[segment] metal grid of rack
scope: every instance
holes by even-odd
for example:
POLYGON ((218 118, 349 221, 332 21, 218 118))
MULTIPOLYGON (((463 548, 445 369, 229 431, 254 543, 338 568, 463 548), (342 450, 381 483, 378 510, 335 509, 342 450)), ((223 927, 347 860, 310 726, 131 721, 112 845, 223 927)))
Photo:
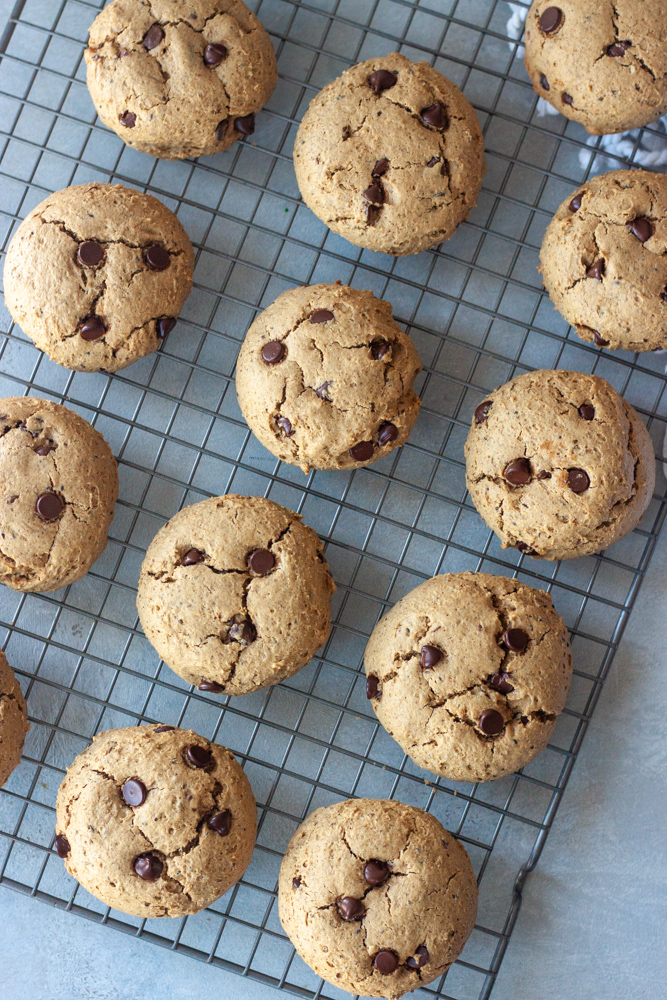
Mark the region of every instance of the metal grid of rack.
POLYGON ((667 420, 665 356, 605 354, 581 342, 551 308, 536 271, 538 249, 547 220, 565 195, 591 174, 641 161, 643 152, 667 145, 661 124, 630 135, 618 156, 562 117, 542 116, 507 24, 523 5, 496 0, 262 0, 250 3, 275 39, 281 79, 251 141, 197 162, 164 163, 134 152, 98 123, 85 86, 83 51, 87 30, 104 0, 18 0, 0 47, 0 227, 5 249, 19 220, 51 190, 94 179, 119 181, 154 193, 178 214, 197 249, 195 286, 178 324, 161 351, 114 376, 71 373, 53 364, 1 312, 0 395, 33 393, 74 407, 105 434, 119 460, 121 490, 108 548, 85 579, 55 595, 0 594, 0 640, 27 693, 31 725, 24 760, 0 794, 0 880, 7 886, 113 927, 308 998, 348 996, 317 979, 291 949, 277 918, 276 881, 282 853, 297 824, 314 808, 352 795, 392 796, 432 811, 467 846, 480 881, 479 922, 462 956, 444 979, 416 992, 415 998, 488 999, 518 911, 522 882, 539 857, 613 656, 644 577, 665 511, 665 479, 639 529, 601 556, 554 565, 502 550, 475 512, 465 491, 462 447, 473 408, 489 390, 528 368, 564 367, 597 372, 643 413, 660 454, 667 420), (549 590, 571 631, 576 670, 571 696, 549 748, 521 773, 486 785, 456 785, 417 769, 377 723, 364 695, 362 660, 365 642, 379 616, 408 590, 432 574, 465 569, 504 573, 549 590), (65 768, 98 730, 160 720, 190 727, 230 747, 243 763, 258 799, 260 826, 255 858, 241 882, 207 911, 185 920, 140 921, 105 907, 71 880, 51 850, 55 796, 65 768), (159 660, 137 626, 134 591, 144 550, 160 525, 185 504, 230 491, 265 495, 300 512, 321 536, 338 586, 331 637, 314 661, 294 678, 274 688, 237 700, 192 691, 159 660), (457 83, 475 105, 484 128, 489 168, 479 205, 453 239, 435 251, 397 260, 359 250, 329 232, 300 202, 289 154, 301 113, 317 90, 354 61, 395 50, 429 61, 457 83), (413 335, 425 366, 419 382, 423 410, 408 445, 369 468, 351 473, 303 473, 279 463, 251 437, 235 401, 233 370, 238 347, 252 318, 288 286, 340 279, 391 300, 396 318, 413 335))

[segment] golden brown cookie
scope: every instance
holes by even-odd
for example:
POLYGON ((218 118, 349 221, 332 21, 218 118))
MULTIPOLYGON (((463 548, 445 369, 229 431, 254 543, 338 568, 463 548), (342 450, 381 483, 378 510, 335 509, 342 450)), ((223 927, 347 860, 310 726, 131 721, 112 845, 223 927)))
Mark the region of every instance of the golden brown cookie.
POLYGON ((20 761, 26 734, 30 727, 27 721, 27 708, 20 686, 13 671, 8 663, 4 652, 0 651, 0 788, 4 785, 20 761))

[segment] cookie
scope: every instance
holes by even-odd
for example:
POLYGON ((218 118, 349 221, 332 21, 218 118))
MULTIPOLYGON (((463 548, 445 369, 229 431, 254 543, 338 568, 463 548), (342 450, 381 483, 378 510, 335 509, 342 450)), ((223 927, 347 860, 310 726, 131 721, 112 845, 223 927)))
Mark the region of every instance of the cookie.
POLYGON ((525 35, 526 66, 536 92, 568 118, 580 123, 593 135, 616 133, 640 127, 655 121, 667 112, 667 30, 663 0, 560 0, 557 7, 547 0, 535 0, 527 15, 525 35))
POLYGON ((17 767, 20 761, 26 734, 30 727, 27 721, 27 708, 20 686, 13 671, 9 665, 4 653, 0 650, 0 788, 6 783, 13 770, 17 767))
POLYGON ((567 629, 553 607, 550 595, 510 578, 469 572, 438 576, 421 584, 401 599, 374 629, 365 652, 367 693, 380 722, 418 766, 454 781, 485 781, 507 775, 526 765, 546 747, 566 700, 573 670, 567 629))
POLYGON ((335 589, 320 541, 314 531, 302 523, 299 515, 266 498, 231 495, 204 500, 179 512, 159 531, 149 547, 142 566, 136 603, 144 632, 163 660, 179 675, 202 690, 239 696, 276 683, 296 673, 309 662, 329 634, 331 596, 335 589))
POLYGON ((297 288, 286 291, 254 321, 245 338, 237 363, 236 384, 239 403, 246 421, 261 443, 279 459, 304 469, 351 469, 377 461, 405 442, 418 415, 421 403, 412 386, 422 366, 410 336, 402 331, 392 318, 391 305, 367 292, 336 283, 297 288))
POLYGON ((597 346, 638 352, 667 347, 667 176, 643 170, 618 170, 598 176, 570 195, 559 208, 547 230, 542 244, 540 268, 545 286, 555 306, 584 340, 593 341, 597 346))
POLYGON ((425 62, 414 63, 401 54, 394 53, 362 62, 343 73, 313 99, 299 127, 294 148, 294 165, 301 194, 308 207, 332 230, 359 247, 399 256, 417 253, 450 238, 475 205, 486 169, 481 129, 474 109, 456 86, 425 62))
POLYGON ((104 550, 118 492, 117 464, 103 436, 74 411, 50 401, 29 397, 0 398, 0 582, 18 591, 51 591, 72 583, 84 576, 104 550))
POLYGON ((279 882, 279 916, 284 929, 300 956, 318 975, 335 986, 366 997, 397 997, 439 978, 459 955, 475 924, 478 891, 470 860, 464 848, 433 816, 417 808, 390 800, 359 799, 344 801, 312 813, 293 835, 281 866, 279 882))
POLYGON ((487 396, 476 409, 465 447, 467 488, 478 511, 506 548, 512 546, 527 554, 550 560, 575 558, 599 552, 634 530, 649 504, 655 485, 655 462, 653 446, 645 425, 632 407, 602 378, 577 372, 542 370, 521 375, 487 396))
POLYGON ((57 191, 38 205, 21 223, 10 244, 4 267, 4 285, 7 308, 26 334, 56 363, 73 370, 114 372, 157 350, 174 325, 192 286, 194 255, 191 243, 176 216, 155 197, 117 185, 92 183, 57 191))
POLYGON ((115 0, 93 20, 85 53, 88 87, 99 118, 131 147, 156 157, 175 160, 213 154, 226 149, 243 136, 253 135, 255 116, 268 101, 277 83, 277 64, 272 42, 262 24, 241 0, 115 0))
POLYGON ((251 860, 256 834, 256 804, 248 779, 231 751, 192 732, 163 724, 112 730, 98 734, 68 769, 57 796, 55 849, 69 872, 89 892, 109 906, 136 917, 178 917, 199 912, 224 894, 243 874, 251 860))

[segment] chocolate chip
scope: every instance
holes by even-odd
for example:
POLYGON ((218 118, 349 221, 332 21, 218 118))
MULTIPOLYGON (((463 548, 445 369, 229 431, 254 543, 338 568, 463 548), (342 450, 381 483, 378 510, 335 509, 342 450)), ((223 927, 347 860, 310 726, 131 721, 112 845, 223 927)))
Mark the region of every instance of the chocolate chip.
POLYGON ((475 410, 474 417, 477 424, 483 424, 487 419, 493 402, 488 400, 480 404, 475 410))
POLYGON ((363 441, 350 448, 349 452, 354 461, 363 462, 370 460, 374 454, 374 446, 372 441, 363 441))
POLYGON ((429 960, 430 956, 427 947, 422 945, 417 948, 414 956, 409 957, 406 961, 406 965, 410 968, 415 970, 424 967, 429 960))
POLYGON ((64 508, 64 502, 56 493, 48 492, 39 496, 36 502, 35 506, 37 513, 42 520, 49 522, 56 520, 60 515, 64 508))
POLYGON ((378 94, 393 87, 397 82, 396 74, 384 69, 380 69, 373 72, 368 78, 368 84, 375 93, 378 94))
POLYGON ((440 162, 440 157, 433 156, 426 164, 427 168, 430 168, 434 166, 438 163, 440 162))
POLYGON ((292 881, 292 886, 294 890, 296 890, 301 887, 302 881, 300 877, 294 877, 292 881))
POLYGON ((525 652, 529 642, 529 637, 526 632, 519 628, 508 628, 503 635, 503 644, 510 650, 514 652, 521 653, 525 652))
POLYGON ((35 454, 42 456, 46 456, 52 452, 56 450, 56 445, 48 443, 35 448, 35 454))
POLYGON ((662 301, 667 303, 667 287, 664 292, 662 292, 660 298, 661 296, 662 301))
POLYGON ((584 492, 590 487, 590 478, 584 470, 575 468, 568 471, 568 486, 574 493, 579 494, 584 492))
POLYGON ((289 437, 293 432, 293 427, 291 422, 286 416, 278 415, 275 419, 275 424, 284 437, 289 437))
POLYGON ((138 877, 145 881, 155 881, 161 876, 164 866, 162 861, 158 858, 152 855, 141 855, 134 859, 133 866, 133 870, 138 877))
POLYGON ((390 165, 390 161, 386 158, 383 158, 377 161, 372 171, 372 177, 380 177, 384 175, 387 171, 390 165))
POLYGON ((586 275, 587 277, 595 280, 602 281, 603 275, 605 271, 605 260, 601 258, 597 260, 590 266, 586 270, 586 275))
POLYGON ((358 921, 364 918, 365 910, 361 900, 349 896, 340 898, 337 902, 338 911, 342 919, 346 921, 358 921))
POLYGON ((573 97, 564 91, 561 96, 562 102, 568 105, 573 105, 573 97))
POLYGON ((65 858, 70 854, 71 848, 67 838, 63 835, 56 835, 54 845, 56 852, 61 859, 65 858))
POLYGON ((543 470, 538 473, 537 478, 538 480, 543 481, 547 480, 552 478, 551 473, 543 470))
POLYGON ((532 548, 526 543, 522 541, 517 541, 515 546, 517 550, 525 554, 530 555, 536 555, 536 551, 532 548))
POLYGON ((430 645, 425 645, 421 648, 420 663, 422 670, 431 669, 444 658, 441 650, 434 646, 430 645))
POLYGON ((377 339, 371 342, 370 348, 373 359, 377 360, 381 360, 387 355, 391 348, 391 344, 385 339, 377 339))
POLYGON ((573 213, 577 212, 580 208, 582 204, 583 196, 583 192, 580 192, 570 201, 569 206, 570 211, 573 213))
POLYGON ((319 309, 312 313, 310 317, 310 324, 324 324, 334 319, 334 314, 330 311, 326 309, 319 309))
POLYGON ((276 564, 276 558, 270 550, 266 549, 256 549, 249 555, 248 560, 249 569, 258 576, 264 576, 271 572, 274 568, 276 564))
POLYGON ((8 498, 6 502, 10 504, 14 503, 19 497, 19 495, 13 495, 8 498))
POLYGON ((563 12, 559 7, 553 6, 545 10, 540 17, 539 22, 539 27, 546 35, 554 32, 561 26, 563 19, 563 12))
POLYGON ((507 694, 515 690, 513 685, 509 683, 510 675, 504 672, 498 672, 492 676, 489 685, 502 694, 507 694))
POLYGON ((249 621, 243 620, 239 622, 232 622, 227 635, 226 643, 236 642, 243 646, 247 646, 253 642, 256 638, 256 631, 253 625, 249 621))
POLYGON ((82 339, 87 342, 94 341, 103 337, 106 333, 106 325, 100 317, 92 316, 85 319, 81 325, 79 333, 82 339))
POLYGON ((546 76, 543 72, 540 77, 540 84, 542 88, 546 91, 550 91, 550 86, 546 76))
POLYGON ((601 337, 598 331, 592 330, 593 338, 596 345, 601 347, 604 346, 608 346, 610 342, 601 337))
POLYGON ((185 552, 181 559, 181 564, 185 566, 194 565, 201 562, 205 559, 205 552, 196 548, 191 548, 185 552))
POLYGON ((379 206, 371 204, 366 206, 366 217, 368 225, 372 227, 376 225, 381 213, 381 210, 379 206))
POLYGON ((378 433, 378 443, 380 446, 384 446, 397 439, 399 435, 399 431, 393 423, 386 421, 380 425, 378 433))
POLYGON ((493 736, 501 733, 504 728, 504 721, 502 715, 497 711, 493 709, 487 709, 482 712, 479 719, 479 728, 487 735, 493 736))
POLYGON ((163 40, 165 36, 164 30, 162 28, 158 23, 154 23, 144 36, 143 41, 144 47, 149 51, 157 47, 163 40))
POLYGON ((154 733, 161 733, 169 731, 173 731, 175 727, 167 725, 163 725, 155 728, 154 733))
POLYGON ((607 54, 612 57, 622 57, 626 52, 628 48, 632 45, 631 41, 621 41, 612 44, 607 49, 607 54))
POLYGON ((384 975, 389 975, 396 971, 399 963, 396 953, 390 950, 384 949, 376 954, 374 958, 373 963, 378 972, 384 975))
POLYGON ((77 255, 80 262, 87 266, 96 266, 104 259, 105 253, 104 248, 98 243, 94 241, 87 241, 80 244, 78 248, 77 255))
POLYGON ((230 810, 223 810, 222 812, 209 818, 207 824, 209 828, 221 836, 225 837, 229 835, 232 824, 232 815, 230 810))
POLYGON ((286 352, 284 344, 278 340, 266 343, 262 348, 261 353, 262 358, 267 365, 274 365, 279 363, 284 359, 286 352))
POLYGON ((382 205, 384 202, 384 190, 381 183, 375 182, 364 191, 363 196, 367 201, 375 205, 382 205))
POLYGON ((215 133, 216 138, 220 143, 224 140, 228 126, 228 120, 224 119, 216 126, 215 133))
POLYGON ((511 485, 518 486, 522 486, 529 482, 532 477, 532 471, 530 461, 526 458, 522 457, 508 463, 503 471, 503 476, 511 485))
POLYGON ((224 693, 224 689, 223 685, 213 681, 202 680, 202 681, 198 686, 198 690, 217 694, 224 693))
POLYGON ((171 260, 169 253, 164 247, 158 244, 154 244, 145 249, 145 259, 148 266, 151 270, 161 271, 165 270, 170 266, 171 260))
POLYGON ((444 107, 439 101, 424 109, 420 113, 421 118, 426 124, 438 129, 445 129, 448 125, 448 118, 444 107))
POLYGON ((127 128, 134 128, 136 123, 136 114, 129 111, 125 111, 122 115, 119 116, 119 120, 122 125, 127 128))
POLYGON ((210 750, 197 744, 191 744, 186 747, 183 753, 185 759, 188 764, 197 769, 204 769, 210 766, 213 760, 212 754, 210 750))
POLYGON ((366 685, 366 696, 369 700, 377 698, 381 696, 381 692, 379 690, 379 678, 374 673, 367 676, 366 685))
POLYGON ((220 64, 228 55, 228 50, 224 45, 212 43, 206 46, 203 53, 203 59, 205 64, 210 67, 214 67, 220 64))
POLYGON ((142 805, 146 798, 147 792, 145 785, 138 779, 128 779, 123 785, 121 790, 122 798, 128 806, 135 807, 142 805))
POLYGON ((328 392, 331 383, 327 381, 315 390, 317 396, 321 399, 327 401, 331 401, 328 392))
POLYGON ((156 321, 156 331, 159 338, 164 339, 169 334, 176 324, 176 319, 171 317, 165 317, 156 321))
POLYGON ((373 886, 377 886, 383 883, 388 877, 390 873, 389 865, 385 862, 376 860, 369 860, 364 867, 364 878, 366 882, 373 886))
POLYGON ((255 117, 253 113, 249 115, 237 118, 234 123, 234 130, 245 136, 248 136, 253 134, 255 130, 255 117))
POLYGON ((577 409, 582 419, 589 421, 593 420, 595 416, 595 409, 593 405, 589 404, 583 404, 577 409))
POLYGON ((628 223, 629 228, 635 237, 643 244, 647 242, 653 235, 653 225, 646 217, 639 217, 628 223))

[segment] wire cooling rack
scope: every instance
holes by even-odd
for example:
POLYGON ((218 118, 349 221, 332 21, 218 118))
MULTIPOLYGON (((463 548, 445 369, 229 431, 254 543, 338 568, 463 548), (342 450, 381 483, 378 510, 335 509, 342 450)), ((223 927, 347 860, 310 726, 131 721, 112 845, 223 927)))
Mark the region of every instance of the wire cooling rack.
POLYGON ((0 589, 0 639, 27 692, 31 727, 23 761, 0 794, 0 878, 3 884, 81 915, 307 998, 348 996, 317 979, 294 953, 277 920, 276 883, 281 856, 295 827, 314 808, 351 795, 392 796, 430 810, 466 844, 480 881, 479 922, 462 956, 444 979, 415 993, 415 997, 488 998, 518 912, 523 882, 539 856, 651 555, 665 511, 664 478, 640 528, 602 556, 553 565, 501 550, 472 507, 464 486, 463 445, 471 413, 488 391, 526 369, 557 366, 595 372, 609 380, 642 413, 660 450, 667 421, 665 355, 602 354, 569 331, 541 290, 536 255, 548 219, 565 195, 591 174, 633 163, 659 163, 667 142, 660 123, 609 147, 561 117, 541 116, 513 35, 524 5, 493 0, 267 0, 252 3, 278 47, 280 81, 251 141, 200 162, 165 163, 134 152, 98 123, 84 83, 83 43, 102 0, 21 0, 3 36, 0 69, 0 213, 4 247, 21 218, 50 191, 73 183, 113 180, 152 191, 178 214, 198 249, 194 291, 162 351, 113 376, 71 373, 49 362, 1 312, 0 395, 29 393, 65 402, 102 430, 119 460, 121 491, 108 548, 85 579, 54 595, 23 595, 0 589), (378 725, 363 692, 362 657, 366 640, 379 616, 404 593, 434 573, 466 569, 505 573, 550 591, 572 634, 575 671, 572 693, 549 748, 522 773, 483 785, 455 785, 417 769, 378 725), (65 768, 99 729, 157 721, 187 726, 230 747, 244 764, 258 799, 260 822, 255 858, 241 882, 207 911, 180 921, 137 920, 105 907, 75 884, 51 850, 55 796, 65 768), (193 691, 160 662, 138 628, 134 591, 144 550, 162 523, 185 504, 228 491, 264 495, 299 511, 321 535, 338 585, 331 635, 320 655, 294 679, 242 699, 221 699, 193 691), (436 251, 398 260, 359 250, 328 231, 300 202, 290 157, 297 121, 315 92, 353 62, 398 49, 413 59, 427 59, 459 85, 475 105, 484 127, 489 168, 479 205, 453 239, 436 251), (239 344, 254 316, 288 286, 339 279, 386 297, 416 342, 425 366, 419 385, 424 407, 408 445, 369 468, 351 473, 303 473, 277 462, 252 438, 238 410, 232 374, 239 344))

